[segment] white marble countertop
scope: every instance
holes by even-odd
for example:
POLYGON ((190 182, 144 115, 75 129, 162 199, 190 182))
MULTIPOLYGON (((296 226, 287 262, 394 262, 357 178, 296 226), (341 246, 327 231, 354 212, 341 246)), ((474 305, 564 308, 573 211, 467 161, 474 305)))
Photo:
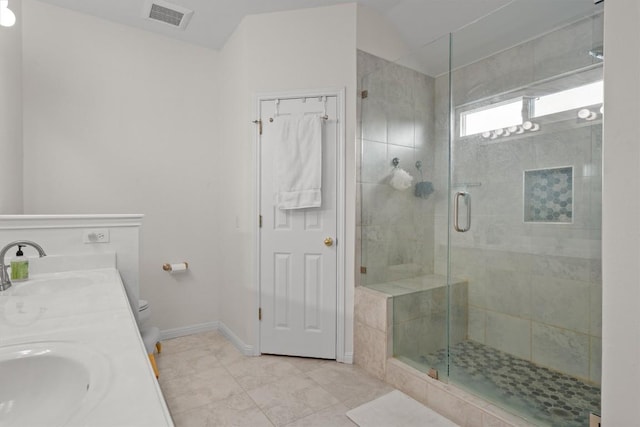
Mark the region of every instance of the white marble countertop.
MULTIPOLYGON (((173 426, 172 420, 150 364, 129 305, 119 273, 114 267, 84 270, 62 271, 54 267, 52 272, 32 275, 28 281, 17 283, 7 290, 0 293, 0 347, 31 342, 62 341, 81 345, 104 356, 108 363, 108 382, 105 392, 89 411, 81 411, 65 425, 72 426, 112 427, 117 426, 173 426), (55 285, 55 292, 49 289, 55 285)), ((90 268, 106 264, 102 262, 89 263, 90 268)), ((48 268, 35 267, 32 271, 39 272, 48 268)), ((77 267, 78 263, 70 262, 69 267, 77 267)))

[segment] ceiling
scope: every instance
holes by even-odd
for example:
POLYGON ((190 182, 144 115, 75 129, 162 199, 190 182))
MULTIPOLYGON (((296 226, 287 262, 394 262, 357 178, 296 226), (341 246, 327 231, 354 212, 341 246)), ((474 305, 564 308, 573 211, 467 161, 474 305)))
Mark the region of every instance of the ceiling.
MULTIPOLYGON (((415 49, 494 12, 491 19, 482 20, 487 25, 474 25, 473 40, 483 40, 483 33, 494 35, 491 46, 494 51, 514 45, 521 41, 555 27, 561 22, 572 17, 594 12, 593 0, 394 0, 355 0, 360 4, 374 9, 387 19, 409 46, 415 49)), ((195 11, 185 31, 143 18, 142 13, 146 0, 39 0, 44 2, 96 16, 107 20, 158 33, 184 41, 214 49, 220 49, 245 15, 333 5, 349 2, 344 0, 167 0, 172 3, 195 11)))
MULTIPOLYGON (((447 71, 450 65, 455 69, 527 41, 584 17, 593 15, 602 11, 604 5, 594 5, 593 0, 515 0, 508 3, 477 20, 456 28, 450 40, 446 37, 421 45, 410 44, 412 51, 408 57, 398 59, 399 63, 432 76, 437 76, 447 71), (451 64, 449 62, 451 53, 451 64)), ((595 33, 592 37, 599 37, 595 33)))

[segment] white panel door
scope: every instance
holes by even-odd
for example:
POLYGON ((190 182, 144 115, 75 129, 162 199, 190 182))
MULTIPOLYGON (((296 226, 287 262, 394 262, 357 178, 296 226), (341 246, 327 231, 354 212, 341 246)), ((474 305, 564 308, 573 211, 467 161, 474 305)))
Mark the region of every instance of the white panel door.
POLYGON ((274 177, 277 168, 290 166, 280 164, 274 155, 278 141, 274 131, 278 117, 290 114, 325 114, 325 102, 320 98, 309 98, 281 99, 276 106, 275 100, 260 101, 260 118, 262 122, 262 134, 260 140, 260 209, 262 220, 260 231, 260 302, 262 318, 260 324, 260 352, 264 353, 332 359, 336 359, 336 336, 337 258, 336 253, 337 191, 337 148, 338 140, 337 111, 337 97, 329 95, 326 99, 326 112, 328 119, 323 121, 322 154, 322 204, 320 208, 281 210, 276 206, 276 186, 274 177), (327 237, 335 242, 331 245, 324 244, 327 237))

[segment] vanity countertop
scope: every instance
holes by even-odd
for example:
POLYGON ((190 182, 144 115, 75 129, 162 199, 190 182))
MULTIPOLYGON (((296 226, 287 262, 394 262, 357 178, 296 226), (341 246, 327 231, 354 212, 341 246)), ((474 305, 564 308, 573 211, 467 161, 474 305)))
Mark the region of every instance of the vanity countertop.
POLYGON ((118 271, 114 268, 97 268, 88 270, 66 271, 33 275, 28 281, 16 283, 6 291, 0 292, 0 347, 33 342, 64 342, 82 346, 100 354, 106 361, 105 368, 108 372, 105 390, 91 407, 74 415, 65 425, 78 426, 110 427, 115 426, 173 426, 173 422, 150 364, 132 312, 118 271))

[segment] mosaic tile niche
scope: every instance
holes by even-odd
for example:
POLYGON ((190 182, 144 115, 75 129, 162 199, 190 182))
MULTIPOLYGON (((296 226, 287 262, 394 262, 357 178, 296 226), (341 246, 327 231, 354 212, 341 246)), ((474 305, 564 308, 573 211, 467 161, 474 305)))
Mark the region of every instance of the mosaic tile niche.
POLYGON ((524 222, 563 223, 573 223, 573 167, 558 168, 524 171, 524 222))

